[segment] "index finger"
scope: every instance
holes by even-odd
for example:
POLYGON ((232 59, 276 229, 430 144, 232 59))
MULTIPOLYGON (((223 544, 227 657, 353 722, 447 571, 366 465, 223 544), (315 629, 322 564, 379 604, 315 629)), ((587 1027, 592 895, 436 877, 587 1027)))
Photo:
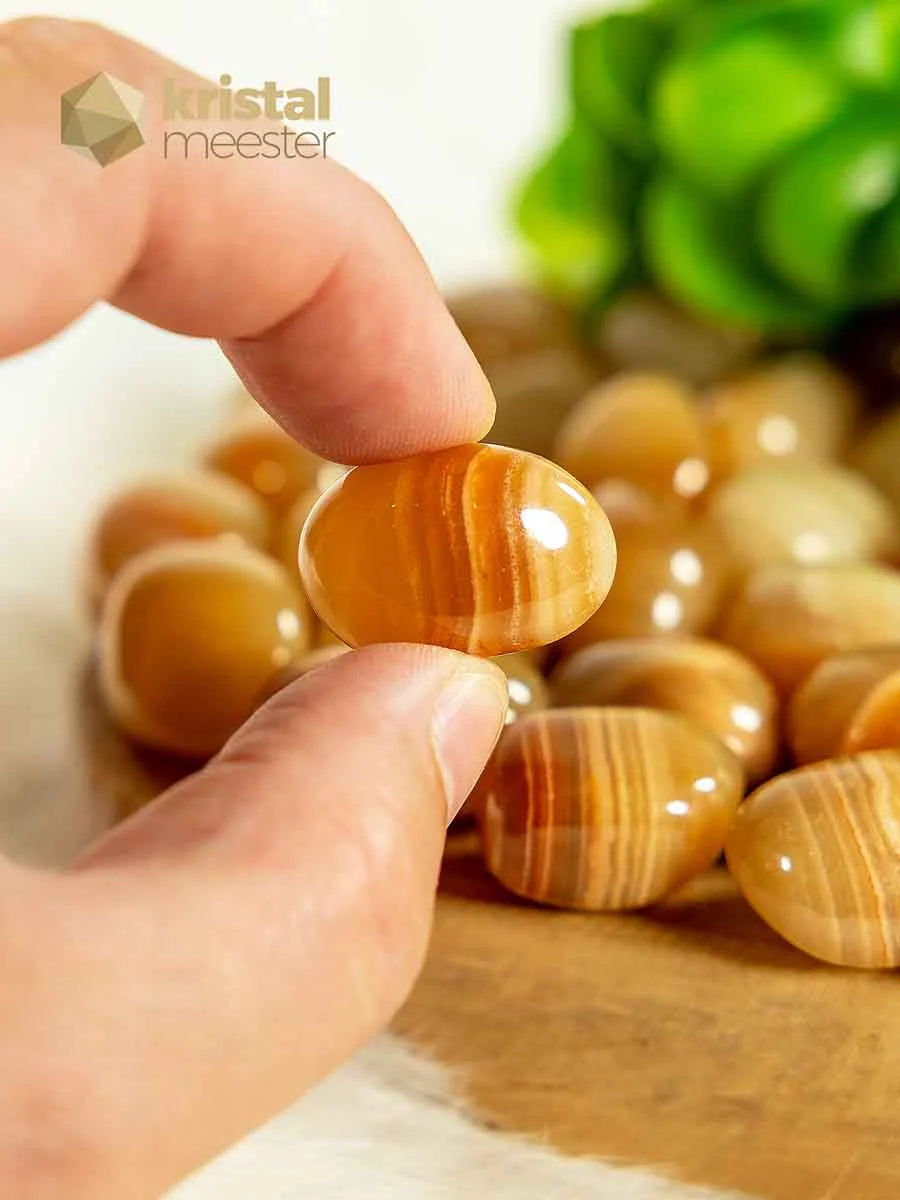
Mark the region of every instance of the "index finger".
POLYGON ((162 156, 162 98, 166 79, 193 88, 205 82, 140 46, 95 25, 32 17, 0 26, 0 158, 4 177, 0 204, 0 355, 21 350, 53 334, 100 298, 178 333, 217 338, 251 392, 287 430, 312 449, 339 462, 362 462, 411 454, 482 437, 494 418, 493 398, 486 379, 453 322, 414 244, 383 199, 331 159, 162 156), (59 138, 60 94, 102 70, 145 94, 146 145, 103 170, 61 146, 59 138))

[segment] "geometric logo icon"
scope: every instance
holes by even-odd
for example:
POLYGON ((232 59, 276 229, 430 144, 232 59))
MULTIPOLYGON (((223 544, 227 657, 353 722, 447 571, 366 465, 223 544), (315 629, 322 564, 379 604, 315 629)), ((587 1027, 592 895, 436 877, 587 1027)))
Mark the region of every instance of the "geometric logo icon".
POLYGON ((138 90, 102 71, 61 95, 61 140, 64 145, 104 167, 143 145, 145 140, 142 125, 144 97, 138 90))

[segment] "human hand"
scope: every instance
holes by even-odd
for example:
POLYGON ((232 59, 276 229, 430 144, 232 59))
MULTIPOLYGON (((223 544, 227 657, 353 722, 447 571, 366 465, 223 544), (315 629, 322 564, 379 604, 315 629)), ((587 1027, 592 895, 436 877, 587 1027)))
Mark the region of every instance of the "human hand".
MULTIPOLYGON (((394 645, 366 648, 325 665, 275 696, 209 765, 101 840, 70 870, 55 876, 0 862, 0 1028, 0 1171, 4 1194, 36 1200, 152 1197, 292 1100, 384 1025, 405 997, 424 956, 445 826, 475 782, 503 724, 507 688, 495 666, 438 648, 394 645)), ((152 126, 165 76, 200 82, 136 44, 94 26, 36 18, 0 26, 0 160, 3 164, 0 295, 0 354, 13 354, 53 334, 99 298, 181 334, 216 337, 253 394, 287 429, 313 450, 337 461, 366 463, 480 438, 494 417, 490 390, 404 230, 379 196, 330 160, 164 160, 152 143, 103 171, 58 146, 59 94, 102 69, 142 90, 152 126)))

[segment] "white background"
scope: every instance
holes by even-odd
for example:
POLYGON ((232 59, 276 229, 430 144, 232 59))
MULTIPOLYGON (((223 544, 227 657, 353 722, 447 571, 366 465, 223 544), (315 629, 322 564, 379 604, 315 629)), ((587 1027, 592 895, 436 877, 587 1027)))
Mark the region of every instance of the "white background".
MULTIPOLYGON (((515 273, 517 258, 508 220, 510 182, 556 125, 563 107, 562 68, 565 24, 586 5, 575 0, 263 0, 231 5, 225 0, 76 0, 54 5, 53 14, 102 21, 211 77, 226 72, 249 86, 269 78, 291 87, 329 73, 334 79, 334 155, 381 189, 408 225, 442 285, 448 286, 515 273)), ((100 305, 50 344, 0 365, 0 560, 11 566, 2 588, 32 591, 37 578, 61 605, 71 597, 83 533, 102 495, 137 471, 171 463, 209 432, 231 377, 215 347, 156 331, 100 305)), ((0 0, 0 18, 26 15, 30 9, 0 0)))

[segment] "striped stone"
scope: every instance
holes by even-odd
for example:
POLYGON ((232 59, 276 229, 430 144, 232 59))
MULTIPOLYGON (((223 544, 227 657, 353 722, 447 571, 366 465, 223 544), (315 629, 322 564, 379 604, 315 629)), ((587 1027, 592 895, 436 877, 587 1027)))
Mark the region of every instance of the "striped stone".
POLYGON ((716 737, 681 715, 640 708, 563 709, 527 716, 505 731, 484 780, 482 824, 485 859, 489 870, 513 893, 553 906, 596 910, 632 909, 655 902, 710 865, 721 851, 728 827, 743 792, 743 772, 737 759, 716 737))
POLYGON ((719 636, 755 662, 783 695, 788 695, 826 658, 838 652, 866 649, 895 643, 900 635, 900 571, 873 563, 851 563, 812 565, 777 563, 764 566, 751 573, 729 602, 721 620, 719 636))
POLYGON ((729 866, 750 905, 784 938, 811 955, 834 964, 866 968, 890 968, 900 965, 900 752, 883 751, 827 761, 782 775, 759 788, 741 807, 727 840, 726 851, 729 866))
POLYGON ((801 765, 829 758, 880 749, 900 749, 900 645, 839 654, 823 661, 794 693, 788 713, 788 740, 795 762, 801 765))
POLYGON ((341 640, 351 645, 398 641, 435 644, 483 655, 496 655, 546 644, 568 634, 591 615, 606 596, 614 574, 616 555, 613 533, 603 511, 587 490, 557 466, 533 454, 475 443, 389 463, 356 468, 332 486, 317 503, 304 528, 300 546, 300 567, 304 585, 318 614, 341 640))
POLYGON ((604 641, 582 649, 559 665, 552 678, 552 694, 555 707, 608 705, 646 707, 676 712, 695 720, 717 736, 741 760, 751 782, 760 782, 774 771, 779 747, 779 714, 776 693, 762 672, 751 662, 730 647, 706 639, 687 637, 644 637, 604 641))

